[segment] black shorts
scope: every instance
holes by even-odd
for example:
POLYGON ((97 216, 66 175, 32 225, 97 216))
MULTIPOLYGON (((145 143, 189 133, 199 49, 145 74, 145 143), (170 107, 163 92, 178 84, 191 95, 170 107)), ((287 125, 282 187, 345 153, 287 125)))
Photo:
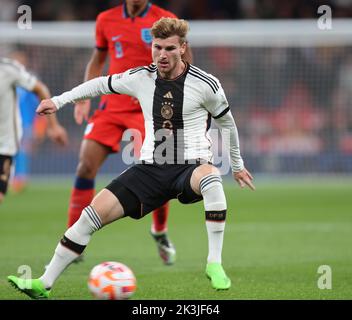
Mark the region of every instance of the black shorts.
POLYGON ((193 172, 201 163, 194 164, 165 164, 161 165, 155 164, 136 164, 125 171, 117 178, 110 183, 106 188, 116 195, 124 209, 125 215, 129 215, 133 218, 139 219, 153 210, 158 208, 171 199, 177 198, 181 203, 187 204, 197 202, 203 199, 202 196, 196 194, 192 189, 190 185, 190 180, 193 172))
POLYGON ((0 191, 2 194, 6 194, 8 186, 9 179, 11 170, 12 158, 12 156, 2 155, 0 155, 0 191))

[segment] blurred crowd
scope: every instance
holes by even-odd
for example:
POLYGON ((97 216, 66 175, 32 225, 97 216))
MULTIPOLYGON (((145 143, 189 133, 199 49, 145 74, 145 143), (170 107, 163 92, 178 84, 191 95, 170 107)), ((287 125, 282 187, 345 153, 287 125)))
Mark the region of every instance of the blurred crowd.
MULTIPOLYGON (((331 6, 333 18, 352 17, 352 0, 292 0, 288 1, 276 0, 165 0, 155 0, 150 2, 152 2, 164 8, 172 11, 180 17, 192 20, 193 19, 292 19, 315 18, 318 16, 317 10, 320 5, 327 5, 331 6)), ((94 20, 99 12, 113 7, 122 2, 121 0, 87 0, 83 1, 79 0, 1 0, 0 20, 14 20, 18 18, 17 10, 18 6, 25 4, 31 6, 34 20, 46 21, 59 20, 63 21, 82 20, 94 20)))
MULTIPOLYGON (((244 151, 248 159, 251 159, 256 170, 266 172, 271 170, 290 171, 312 171, 339 172, 352 171, 352 46, 339 47, 275 48, 224 48, 208 49, 206 69, 220 78, 238 123, 244 151), (216 66, 209 61, 217 61, 216 66)), ((203 55, 202 61, 206 61, 203 53, 196 51, 204 49, 196 49, 195 57, 203 55)))

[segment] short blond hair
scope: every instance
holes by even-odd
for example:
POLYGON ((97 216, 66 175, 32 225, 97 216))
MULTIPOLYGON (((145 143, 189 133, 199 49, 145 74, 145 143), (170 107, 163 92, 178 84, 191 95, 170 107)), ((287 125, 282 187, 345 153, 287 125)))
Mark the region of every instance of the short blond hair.
POLYGON ((151 29, 151 33, 154 38, 166 39, 167 38, 175 35, 179 36, 181 44, 187 42, 186 37, 189 30, 189 25, 187 21, 183 19, 171 18, 167 18, 163 17, 154 23, 151 29))

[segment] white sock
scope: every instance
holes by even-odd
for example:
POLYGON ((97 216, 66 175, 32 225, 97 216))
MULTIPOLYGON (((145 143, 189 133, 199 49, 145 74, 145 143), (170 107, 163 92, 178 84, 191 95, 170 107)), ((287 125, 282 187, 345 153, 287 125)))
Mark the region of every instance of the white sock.
POLYGON ((44 274, 39 278, 43 283, 46 288, 51 288, 57 279, 66 268, 70 264, 81 254, 88 243, 93 233, 102 227, 101 221, 99 216, 91 206, 87 206, 83 211, 78 221, 67 230, 62 240, 58 244, 54 254, 44 274))
POLYGON ((225 195, 223 189, 221 177, 217 175, 211 174, 210 175, 203 177, 200 182, 200 187, 204 202, 204 206, 206 215, 206 225, 208 237, 208 255, 207 262, 211 263, 215 262, 220 264, 222 261, 221 256, 222 252, 224 232, 225 228, 226 208, 227 208, 225 195))
POLYGON ((52 258, 43 275, 39 278, 43 283, 45 288, 51 288, 56 280, 66 268, 73 261, 80 255, 65 247, 59 242, 55 250, 54 256, 52 258))
POLYGON ((207 262, 210 263, 216 262, 221 264, 222 260, 221 255, 222 253, 223 241, 225 225, 225 222, 218 222, 206 221, 206 225, 208 236, 208 253, 207 262))

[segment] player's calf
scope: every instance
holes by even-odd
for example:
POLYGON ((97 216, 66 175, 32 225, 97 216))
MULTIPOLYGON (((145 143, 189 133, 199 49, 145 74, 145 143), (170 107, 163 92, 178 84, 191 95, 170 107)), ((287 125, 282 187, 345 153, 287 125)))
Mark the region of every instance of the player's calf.
POLYGON ((218 171, 204 167, 203 171, 203 175, 199 180, 199 190, 203 197, 208 238, 208 253, 206 271, 206 276, 210 279, 213 289, 222 290, 228 289, 231 285, 231 281, 226 275, 221 264, 222 260, 222 253, 223 241, 227 208, 226 199, 223 188, 221 176, 219 175, 218 171))
POLYGON ((43 283, 46 288, 51 288, 56 280, 66 268, 70 264, 82 254, 90 239, 92 234, 103 226, 100 217, 92 206, 88 206, 83 211, 78 221, 66 231, 63 237, 57 246, 53 257, 46 269, 44 274, 39 278, 43 283))

